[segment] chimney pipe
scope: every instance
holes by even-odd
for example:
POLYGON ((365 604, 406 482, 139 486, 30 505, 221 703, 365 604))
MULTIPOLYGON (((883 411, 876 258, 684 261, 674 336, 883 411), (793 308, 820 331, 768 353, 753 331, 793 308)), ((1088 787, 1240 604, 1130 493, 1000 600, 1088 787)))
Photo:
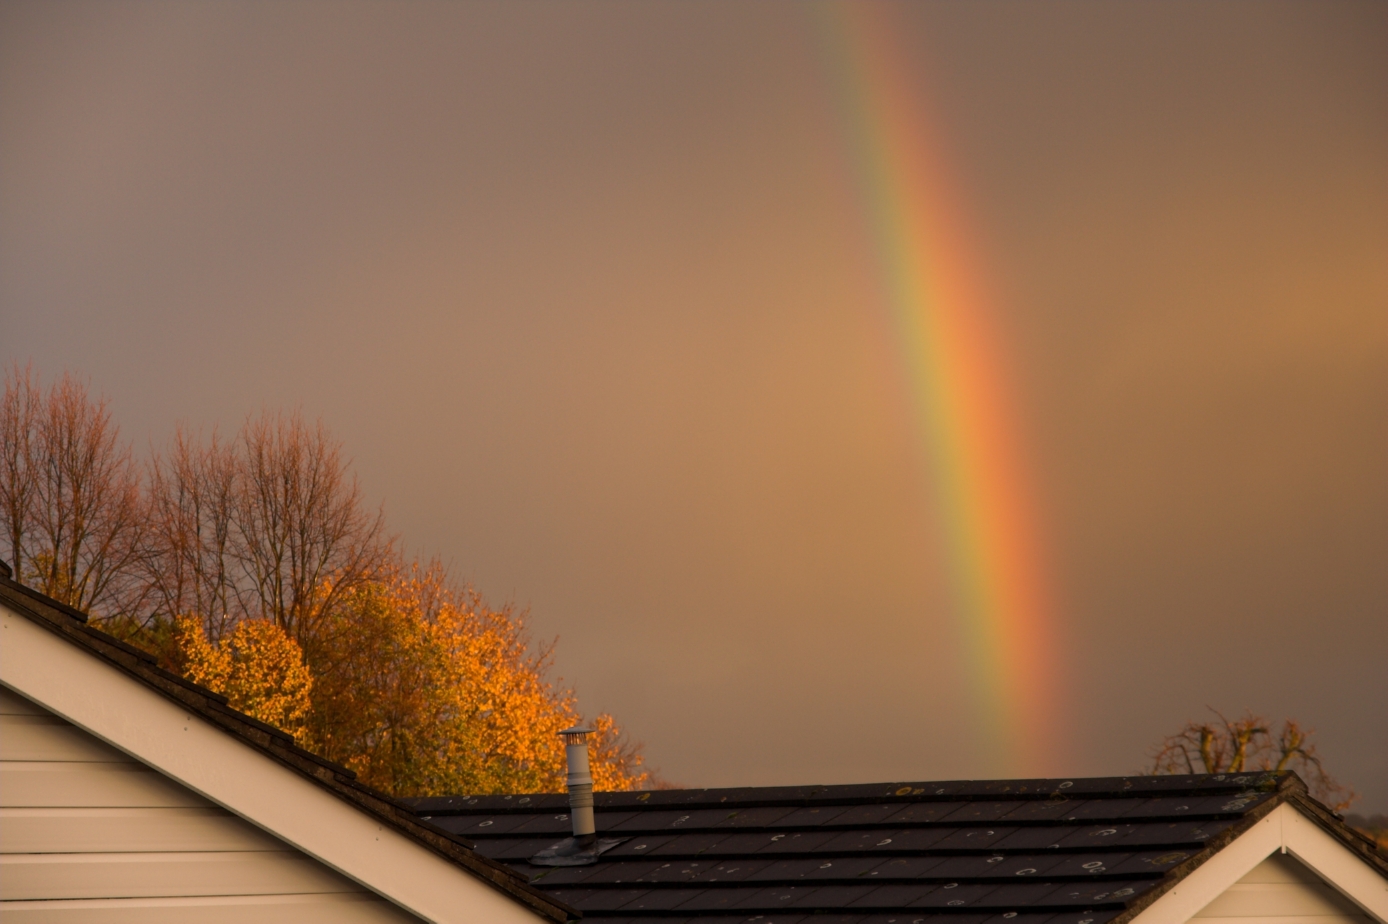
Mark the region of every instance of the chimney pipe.
POLYGON ((569 795, 570 813, 574 840, 585 849, 596 843, 593 803, 593 782, 590 772, 587 738, 592 729, 575 726, 558 733, 564 738, 567 760, 567 787, 569 795))

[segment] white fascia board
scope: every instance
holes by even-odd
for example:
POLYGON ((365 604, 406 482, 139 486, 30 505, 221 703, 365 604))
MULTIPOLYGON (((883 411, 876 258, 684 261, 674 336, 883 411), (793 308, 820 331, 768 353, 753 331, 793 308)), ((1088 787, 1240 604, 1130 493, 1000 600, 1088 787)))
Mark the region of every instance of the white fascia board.
POLYGON ((1292 805, 1283 803, 1175 885, 1135 918, 1131 924, 1185 924, 1197 913, 1269 856, 1279 851, 1289 853, 1358 905, 1380 924, 1388 924, 1388 880, 1292 805))
POLYGON ((479 920, 535 924, 542 916, 452 863, 99 658, 0 604, 0 682, 108 743, 261 828, 417 916, 439 924, 479 920))
POLYGON ((1285 804, 1278 809, 1283 812, 1282 819, 1283 846, 1288 853, 1314 871, 1323 879, 1357 904, 1380 924, 1388 924, 1388 879, 1345 847, 1313 819, 1291 805, 1285 804))

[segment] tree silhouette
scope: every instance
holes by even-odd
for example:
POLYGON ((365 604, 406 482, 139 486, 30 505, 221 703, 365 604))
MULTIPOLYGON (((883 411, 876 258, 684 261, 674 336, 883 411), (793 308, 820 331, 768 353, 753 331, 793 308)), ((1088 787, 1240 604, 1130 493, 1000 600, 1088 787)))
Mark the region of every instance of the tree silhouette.
POLYGON ((1327 771, 1311 739, 1315 732, 1288 718, 1275 732, 1271 722, 1250 712, 1233 721, 1211 708, 1218 722, 1189 722, 1178 732, 1163 739, 1152 752, 1151 774, 1239 773, 1257 771, 1296 771, 1306 783, 1311 795, 1338 812, 1349 806, 1357 796, 1353 791, 1337 782, 1327 771))

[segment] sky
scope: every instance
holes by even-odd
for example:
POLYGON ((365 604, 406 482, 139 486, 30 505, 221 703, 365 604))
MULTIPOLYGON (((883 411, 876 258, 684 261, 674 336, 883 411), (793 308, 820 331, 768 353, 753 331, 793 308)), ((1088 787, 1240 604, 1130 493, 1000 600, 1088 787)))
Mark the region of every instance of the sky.
MULTIPOLYGON (((1310 724, 1330 771, 1362 794, 1357 811, 1388 811, 1388 5, 1378 3, 998 2, 820 5, 780 3, 2 2, 0 13, 0 360, 85 376, 141 454, 163 445, 176 424, 230 430, 259 409, 298 409, 327 423, 410 553, 440 556, 492 601, 525 607, 536 640, 558 639, 555 668, 588 714, 611 710, 668 780, 699 787, 1138 772, 1159 738, 1218 709, 1310 724), (968 304, 924 298, 921 317, 988 317, 986 377, 1006 425, 1005 467, 1016 474, 1038 589, 1009 657, 971 647, 946 459, 954 444, 927 425, 885 255, 892 246, 947 273, 966 262, 984 297, 968 304), (923 235, 890 235, 871 204, 912 207, 923 235), (898 129, 925 147, 871 147, 898 129), (898 156, 871 187, 872 151, 898 156), (1012 724, 988 727, 988 697, 1012 724), (944 198, 910 197, 913 176, 944 198)), ((986 588, 1010 568, 983 554, 974 582, 986 588)), ((993 468, 961 449, 964 474, 993 468)), ((955 400, 950 378, 927 398, 955 400)))

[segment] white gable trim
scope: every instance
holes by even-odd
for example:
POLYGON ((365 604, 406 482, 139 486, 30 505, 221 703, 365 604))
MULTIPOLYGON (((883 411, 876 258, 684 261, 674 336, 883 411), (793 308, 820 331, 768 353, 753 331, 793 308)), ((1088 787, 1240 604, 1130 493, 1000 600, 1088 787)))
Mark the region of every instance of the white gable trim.
POLYGON ((0 604, 0 682, 108 743, 288 843, 408 911, 430 922, 490 921, 536 924, 539 915, 422 845, 368 815, 108 663, 0 604))
POLYGON ((1293 856, 1357 904, 1380 924, 1388 924, 1388 880, 1292 805, 1283 803, 1183 879, 1132 920, 1134 924, 1183 924, 1269 856, 1280 850, 1293 856))

